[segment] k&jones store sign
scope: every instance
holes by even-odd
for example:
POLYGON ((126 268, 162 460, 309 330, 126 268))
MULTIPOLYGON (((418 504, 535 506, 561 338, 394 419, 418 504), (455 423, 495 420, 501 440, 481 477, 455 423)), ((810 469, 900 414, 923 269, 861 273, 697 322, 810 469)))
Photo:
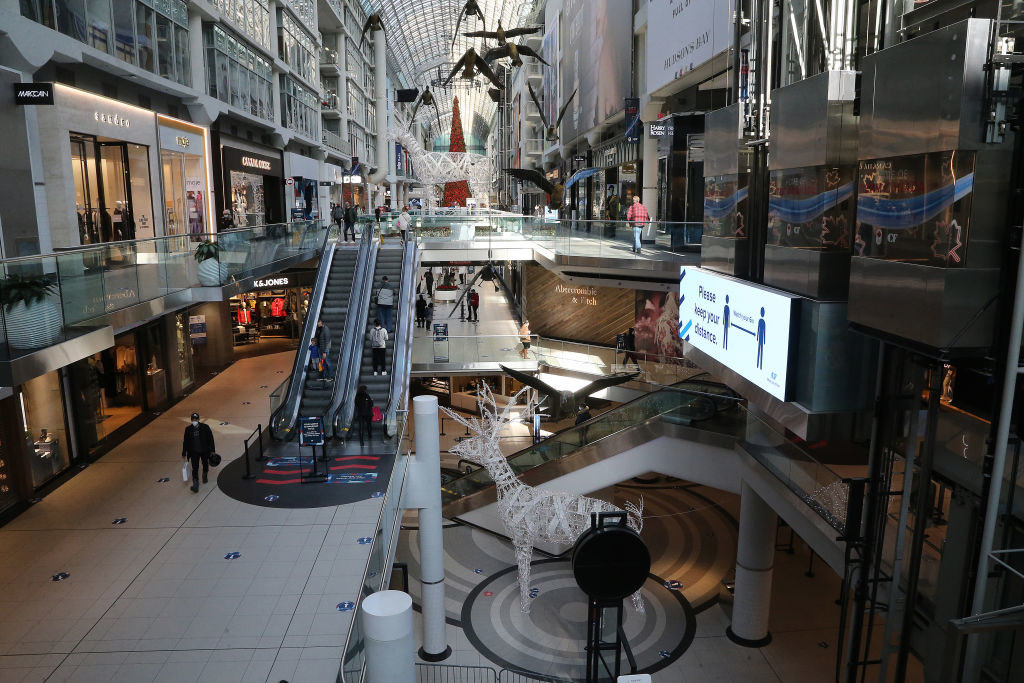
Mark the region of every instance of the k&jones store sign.
POLYGON ((682 267, 680 278, 679 305, 680 337, 780 400, 789 400, 789 368, 791 356, 797 351, 796 324, 797 320, 795 303, 799 298, 712 273, 708 270, 692 267, 682 267))

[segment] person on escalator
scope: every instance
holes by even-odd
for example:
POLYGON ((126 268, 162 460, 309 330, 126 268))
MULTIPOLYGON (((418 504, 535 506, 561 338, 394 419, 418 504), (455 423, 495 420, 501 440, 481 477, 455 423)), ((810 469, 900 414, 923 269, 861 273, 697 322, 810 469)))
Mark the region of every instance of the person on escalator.
POLYGON ((354 415, 355 419, 361 446, 364 445, 364 429, 366 439, 372 439, 372 419, 374 404, 372 397, 368 393, 366 385, 360 385, 355 396, 354 407, 354 415))
POLYGON ((392 316, 394 300, 394 293, 390 286, 388 277, 384 276, 376 297, 377 311, 379 318, 383 321, 383 326, 387 332, 392 332, 392 316))
POLYGON ((329 362, 332 339, 329 327, 325 323, 322 318, 318 322, 314 339, 323 362, 324 374, 329 373, 329 362))
POLYGON ((378 376, 378 369, 382 375, 387 375, 387 371, 385 367, 385 358, 386 346, 388 339, 388 332, 381 324, 380 319, 374 319, 374 326, 370 332, 370 339, 372 355, 372 361, 373 375, 378 376))

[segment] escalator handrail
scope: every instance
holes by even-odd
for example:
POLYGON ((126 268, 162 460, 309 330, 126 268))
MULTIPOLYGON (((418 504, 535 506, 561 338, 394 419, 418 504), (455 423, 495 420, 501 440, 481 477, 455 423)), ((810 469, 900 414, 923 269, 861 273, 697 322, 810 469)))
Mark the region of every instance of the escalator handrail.
POLYGON ((350 296, 344 351, 346 356, 343 383, 337 386, 326 416, 327 428, 335 438, 344 439, 345 433, 344 427, 351 423, 354 412, 354 402, 345 398, 354 396, 358 384, 366 333, 366 327, 370 304, 371 293, 379 246, 379 242, 372 237, 374 231, 363 229, 363 243, 360 247, 357 273, 350 296))
POLYGON ((364 231, 361 237, 353 270, 346 321, 342 334, 337 365, 334 371, 334 380, 327 410, 323 416, 325 431, 328 437, 333 436, 333 423, 330 418, 332 409, 336 402, 343 400, 351 369, 351 345, 349 341, 354 331, 352 311, 353 294, 357 291, 357 286, 364 274, 366 260, 364 256, 370 252, 372 241, 364 231))
MULTIPOLYGON (((605 412, 586 422, 566 429, 544 440, 526 447, 507 456, 508 463, 513 464, 514 460, 532 451, 558 437, 563 438, 567 435, 587 428, 595 423, 622 413, 631 407, 656 395, 684 394, 710 401, 711 397, 703 392, 689 390, 674 386, 646 394, 605 412)), ((443 488, 451 490, 456 483, 474 476, 482 470, 477 470, 451 481, 443 488)), ((659 413, 646 418, 643 422, 660 417, 659 413)), ((579 446, 583 448, 589 446, 595 442, 591 442, 579 446)), ((638 422, 623 428, 631 428, 642 422, 638 422)))
POLYGON ((409 371, 411 367, 411 359, 415 313, 414 292, 421 254, 414 240, 409 240, 404 247, 401 284, 397 301, 398 307, 392 356, 391 381, 388 404, 384 416, 385 433, 389 436, 396 434, 396 420, 399 411, 407 411, 408 403, 409 371))
POLYGON ((309 349, 320 313, 325 292, 337 246, 337 242, 329 242, 325 246, 321 260, 317 270, 316 283, 310 297, 310 303, 303 325, 299 344, 294 361, 291 375, 292 379, 286 399, 270 418, 271 432, 275 438, 284 439, 294 426, 297 419, 309 361, 309 349))

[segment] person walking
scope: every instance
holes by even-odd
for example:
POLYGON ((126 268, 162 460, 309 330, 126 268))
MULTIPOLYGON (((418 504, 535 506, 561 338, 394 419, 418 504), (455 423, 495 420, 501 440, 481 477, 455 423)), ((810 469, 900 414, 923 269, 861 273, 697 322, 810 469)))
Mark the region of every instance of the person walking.
POLYGON ((392 330, 392 319, 394 299, 394 292, 390 287, 389 278, 385 275, 382 279, 382 285, 378 291, 376 300, 378 316, 383 323, 384 328, 390 333, 392 330))
POLYGON ((425 327, 429 330, 431 327, 434 311, 434 303, 432 299, 428 302, 426 312, 425 327))
POLYGON ((340 231, 345 217, 345 212, 341 204, 333 204, 331 211, 331 218, 340 231))
POLYGON ((379 224, 381 220, 382 207, 378 206, 374 209, 376 223, 379 224))
POLYGON ((523 359, 528 359, 528 351, 531 346, 531 333, 528 320, 524 319, 519 331, 520 339, 522 346, 521 352, 520 354, 523 359))
POLYGON ((396 224, 401 233, 403 243, 408 240, 408 232, 411 228, 412 218, 409 212, 409 206, 404 206, 402 211, 397 220, 396 224))
POLYGON ((386 358, 386 346, 388 339, 388 332, 382 325, 380 319, 374 319, 374 326, 370 332, 370 338, 372 357, 372 367, 374 376, 378 376, 378 372, 385 376, 388 374, 385 366, 386 358))
POLYGON ((215 451, 214 437, 211 428, 206 424, 201 422, 198 412, 193 412, 191 416, 191 424, 185 428, 182 450, 182 458, 187 459, 191 466, 193 483, 191 487, 191 492, 198 492, 199 486, 199 467, 202 463, 202 483, 208 483, 209 458, 215 451))
POLYGON ((364 445, 364 429, 366 439, 372 439, 372 418, 374 403, 372 398, 368 393, 366 385, 359 385, 354 401, 354 414, 361 447, 364 445))
POLYGON ((422 292, 418 297, 415 303, 416 320, 416 324, 419 329, 425 327, 426 323, 427 302, 422 292))
POLYGON ((351 233, 351 241, 355 242, 355 226, 357 219, 357 211, 354 205, 350 203, 345 210, 343 215, 344 223, 344 241, 349 241, 348 237, 351 233))
POLYGON ((428 267, 424 276, 424 280, 426 285, 427 291, 427 296, 432 297, 433 293, 433 289, 434 277, 432 267, 428 267))
POLYGON ((629 363, 631 358, 639 369, 640 365, 636 353, 636 345, 635 328, 630 327, 624 336, 623 341, 623 352, 624 350, 623 366, 629 363))
POLYGON ((609 221, 608 236, 614 240, 616 231, 616 221, 618 221, 621 210, 621 202, 616 192, 609 193, 609 196, 606 205, 606 213, 609 221))
POLYGON ((639 195, 634 195, 632 204, 627 211, 627 221, 631 224, 633 231, 633 253, 637 254, 641 254, 641 247, 642 231, 645 225, 650 222, 650 216, 645 206, 641 203, 639 195))
POLYGON ((478 312, 479 302, 479 295, 475 289, 471 289, 469 296, 469 316, 468 320, 471 322, 479 322, 478 312))

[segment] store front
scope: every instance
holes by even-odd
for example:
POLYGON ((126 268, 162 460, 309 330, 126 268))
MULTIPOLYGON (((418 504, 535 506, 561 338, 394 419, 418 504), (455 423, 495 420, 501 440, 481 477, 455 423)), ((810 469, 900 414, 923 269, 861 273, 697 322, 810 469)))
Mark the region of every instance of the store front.
POLYGON ((222 144, 219 145, 221 170, 220 176, 221 190, 218 194, 218 213, 225 208, 231 210, 235 227, 239 228, 285 222, 286 218, 283 200, 284 172, 280 153, 270 148, 257 152, 249 142, 243 149, 242 143, 228 142, 228 138, 221 136, 222 144))
POLYGON ((66 470, 71 465, 72 451, 67 436, 61 375, 60 371, 53 371, 23 383, 17 392, 25 432, 25 445, 28 456, 30 484, 33 490, 38 488, 66 470))
MULTIPOLYGON (((235 296, 230 299, 233 346, 237 349, 254 344, 265 345, 271 352, 300 338, 303 322, 308 311, 315 271, 306 271, 282 273, 255 278, 251 280, 252 290, 235 296)), ((244 348, 245 353, 252 353, 252 349, 244 348)))
POLYGON ((319 180, 321 174, 320 164, 317 160, 291 152, 284 152, 284 163, 287 175, 286 184, 286 196, 288 203, 288 214, 294 219, 304 219, 309 220, 319 218, 323 213, 319 204, 320 200, 320 193, 319 180))
POLYGON ((115 337, 114 346, 68 366, 70 393, 69 404, 73 406, 75 431, 79 454, 92 456, 116 443, 121 435, 132 432, 144 418, 145 412, 162 409, 168 405, 171 388, 167 373, 168 358, 164 327, 159 321, 115 337))
POLYGON ((54 105, 37 107, 39 128, 48 132, 39 139, 43 158, 56 163, 46 163, 43 168, 52 247, 62 248, 163 235, 163 220, 154 210, 160 186, 157 131, 155 113, 60 84, 54 84, 54 105))
POLYGON ((608 201, 613 194, 619 196, 621 209, 615 219, 624 218, 624 213, 632 201, 632 197, 639 192, 638 181, 637 162, 639 145, 635 143, 628 143, 621 137, 600 144, 592 150, 593 165, 599 167, 599 171, 588 180, 590 187, 589 197, 590 203, 588 210, 593 219, 598 220, 607 218, 608 201))
POLYGON ((211 209, 210 182, 211 172, 207 129, 174 118, 157 115, 160 150, 161 174, 164 206, 163 215, 167 235, 189 234, 193 236, 215 231, 215 220, 211 209))

